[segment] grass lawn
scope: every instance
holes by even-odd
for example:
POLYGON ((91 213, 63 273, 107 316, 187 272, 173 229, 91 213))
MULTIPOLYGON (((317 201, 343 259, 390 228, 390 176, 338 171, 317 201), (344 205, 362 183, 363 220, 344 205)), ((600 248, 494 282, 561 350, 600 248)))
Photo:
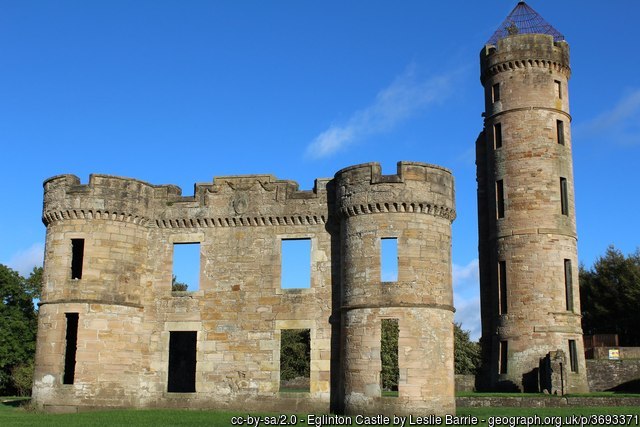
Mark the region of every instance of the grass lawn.
POLYGON ((640 397, 640 393, 630 393, 607 391, 576 394, 568 394, 564 396, 560 396, 541 393, 531 393, 509 392, 470 392, 464 391, 462 392, 456 392, 456 397, 518 397, 522 398, 531 397, 538 397, 536 398, 545 397, 551 398, 570 397, 640 397))
MULTIPOLYGON (((117 410, 81 413, 77 414, 45 414, 29 410, 20 406, 29 400, 18 401, 7 398, 0 398, 0 426, 45 426, 49 427, 98 426, 125 426, 129 427, 144 426, 232 426, 231 419, 235 416, 247 416, 247 413, 214 411, 164 410, 117 410)), ((559 421, 565 422, 565 418, 575 415, 608 414, 633 414, 637 416, 625 425, 637 425, 640 420, 640 407, 591 407, 587 408, 459 408, 457 416, 474 416, 485 422, 479 422, 479 426, 489 426, 490 417, 540 417, 541 422, 547 417, 554 417, 547 420, 554 426, 560 426, 559 421)), ((285 425, 274 423, 281 418, 274 414, 262 414, 263 421, 259 426, 272 425, 285 425)), ((298 425, 307 426, 300 420, 306 419, 306 415, 297 415, 298 425)), ((363 425, 357 423, 353 416, 351 425, 363 425)), ((606 419, 602 418, 599 425, 606 425, 606 419)), ((510 419, 501 419, 503 425, 510 419)), ((408 419, 405 426, 409 426, 408 419)), ((255 418, 258 414, 252 414, 255 418)), ((585 425, 591 425, 588 421, 585 425)), ((286 421, 290 420, 288 415, 286 421)))

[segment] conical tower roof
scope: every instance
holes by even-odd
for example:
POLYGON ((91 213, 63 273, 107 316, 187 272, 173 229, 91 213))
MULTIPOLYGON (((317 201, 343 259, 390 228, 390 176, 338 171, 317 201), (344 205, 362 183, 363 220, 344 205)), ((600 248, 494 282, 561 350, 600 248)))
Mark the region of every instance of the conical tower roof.
POLYGON ((535 11, 523 1, 519 1, 516 6, 488 41, 487 44, 495 45, 497 41, 511 35, 520 34, 545 34, 552 35, 555 41, 559 41, 564 40, 564 36, 546 21, 535 11))

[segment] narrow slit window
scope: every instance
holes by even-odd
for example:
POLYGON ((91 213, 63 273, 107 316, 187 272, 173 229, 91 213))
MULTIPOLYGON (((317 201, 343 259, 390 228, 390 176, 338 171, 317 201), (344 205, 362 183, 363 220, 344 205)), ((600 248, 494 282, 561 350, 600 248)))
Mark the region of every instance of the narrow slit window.
POLYGON ((561 145, 565 145, 564 130, 564 122, 560 120, 557 120, 557 143, 561 145))
POLYGON ((502 124, 498 123, 494 125, 494 149, 497 149, 502 147, 502 132, 501 125, 502 124))
POLYGON ((76 361, 77 345, 78 323, 78 313, 65 313, 66 319, 66 333, 65 360, 63 379, 63 384, 74 384, 76 361))
POLYGON ((172 284, 172 291, 198 291, 200 284, 200 243, 196 242, 190 243, 174 243, 173 248, 173 261, 172 284))
POLYGON ((500 341, 500 352, 499 369, 499 373, 502 374, 506 374, 507 372, 508 360, 508 342, 506 341, 500 341))
POLYGON ((389 397, 398 397, 398 392, 399 373, 398 356, 399 326, 399 322, 396 317, 391 319, 381 319, 381 373, 382 395, 389 397))
POLYGON ((310 392, 310 352, 310 329, 281 329, 280 354, 280 392, 310 392))
POLYGON ((381 269, 380 267, 381 274, 381 282, 398 282, 398 245, 397 238, 381 238, 381 269))
POLYGON ((566 307, 566 311, 573 311, 574 307, 573 306, 573 296, 572 273, 572 263, 570 259, 564 259, 564 275, 565 285, 566 307))
POLYGON ((496 102, 500 100, 500 83, 497 83, 492 86, 492 98, 493 102, 496 102))
POLYGON ((303 239, 281 239, 281 289, 307 289, 311 288, 311 238, 305 238, 303 239))
POLYGON ((84 239, 71 239, 72 252, 71 265, 71 279, 81 279, 83 271, 84 245, 84 239))
POLYGON ((497 218, 504 218, 505 211, 504 194, 504 185, 503 180, 497 180, 496 183, 496 192, 497 214, 497 218))
POLYGON ((554 83, 556 91, 557 97, 560 99, 562 99, 562 85, 560 81, 556 80, 555 79, 554 83))
POLYGON ((169 350, 168 383, 167 392, 188 393, 196 391, 196 353, 197 331, 170 331, 169 350))
POLYGON ((498 261, 498 271, 499 293, 499 314, 507 314, 507 276, 506 261, 498 261))
POLYGON ((570 340, 568 341, 569 347, 569 354, 570 368, 571 372, 578 372, 578 365, 577 352, 576 341, 574 340, 570 340))
POLYGON ((567 179, 562 177, 560 179, 560 185, 561 207, 561 211, 562 215, 568 215, 569 213, 568 198, 568 194, 567 179))

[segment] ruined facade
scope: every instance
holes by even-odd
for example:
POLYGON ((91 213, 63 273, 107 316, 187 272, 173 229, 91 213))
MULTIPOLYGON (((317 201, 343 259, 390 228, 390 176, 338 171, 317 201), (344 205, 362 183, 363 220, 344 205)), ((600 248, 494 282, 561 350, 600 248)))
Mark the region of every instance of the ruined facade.
POLYGON ((382 175, 378 163, 353 166, 339 171, 333 179, 318 179, 313 191, 299 191, 296 182, 279 180, 270 175, 216 177, 212 183, 196 185, 194 197, 183 197, 178 187, 167 185, 158 186, 132 179, 93 174, 85 185, 74 175, 55 176, 44 183, 44 222, 47 228, 43 293, 40 308, 33 399, 38 406, 52 411, 99 407, 179 407, 322 412, 420 414, 454 412, 453 339, 453 310, 451 272, 451 223, 455 217, 453 178, 448 170, 427 164, 401 162, 395 175, 382 175), (284 394, 280 389, 280 336, 283 329, 307 329, 310 337, 310 391, 284 394), (308 289, 282 289, 280 278, 281 244, 286 239, 310 239, 311 281, 308 289), (381 320, 398 319, 399 397, 382 397, 380 382, 381 320), (200 287, 194 292, 172 292, 172 255, 175 244, 197 242, 200 246, 200 287), (382 282, 380 268, 380 245, 383 238, 397 238, 398 281, 382 282))
MULTIPOLYGON (((270 175, 218 177, 211 183, 196 185, 193 197, 183 197, 177 186, 158 186, 131 179, 93 174, 87 184, 68 174, 46 180, 43 219, 47 229, 43 294, 41 300, 33 394, 36 405, 53 411, 100 407, 175 407, 360 413, 435 414, 454 413, 453 307, 451 269, 451 223, 455 217, 453 178, 445 168, 401 161, 396 175, 383 175, 377 163, 358 165, 338 171, 333 179, 318 179, 313 191, 299 191, 296 182, 278 180, 270 175), (288 393, 281 392, 280 351, 282 330, 305 329, 310 336, 310 383, 308 392, 288 393), (303 289, 281 288, 281 247, 289 238, 310 240, 310 287, 303 289), (172 292, 172 257, 174 244, 200 243, 200 289, 193 292, 172 292), (384 397, 381 388, 381 323, 387 319, 398 320, 399 397, 384 397), (388 283, 381 278, 381 246, 384 239, 396 239, 398 251, 398 278, 388 283)), ((481 52, 481 81, 485 89, 484 129, 476 142, 483 363, 481 385, 489 389, 566 393, 588 391, 581 328, 568 88, 570 73, 568 45, 553 28, 520 25, 523 16, 539 24, 538 16, 522 1, 481 52)))
POLYGON ((577 241, 572 163, 568 81, 570 76, 569 47, 560 34, 541 19, 524 2, 520 2, 480 54, 481 81, 485 91, 484 129, 476 142, 479 226, 479 248, 482 320, 483 375, 482 382, 485 388, 502 390, 588 392, 582 336, 578 279, 577 241), (563 374, 545 368, 545 359, 554 361, 563 374), (527 19, 532 25, 521 25, 518 19, 527 19), (558 380, 550 387, 551 375, 558 380), (519 32, 520 28, 529 28, 529 33, 519 32))

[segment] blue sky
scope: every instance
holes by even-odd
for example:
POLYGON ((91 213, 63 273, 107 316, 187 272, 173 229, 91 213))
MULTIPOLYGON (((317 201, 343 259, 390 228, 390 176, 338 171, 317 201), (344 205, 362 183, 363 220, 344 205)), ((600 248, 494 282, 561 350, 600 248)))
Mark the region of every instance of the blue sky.
MULTIPOLYGON (((477 338, 479 332, 476 199, 474 141, 482 127, 483 93, 479 80, 478 52, 517 2, 500 0, 443 2, 427 1, 188 1, 150 0, 70 1, 0 0, 0 143, 2 148, 0 230, 0 261, 26 273, 42 259, 45 229, 41 222, 42 180, 57 174, 74 173, 87 183, 89 173, 104 173, 138 178, 156 184, 177 184, 190 196, 195 182, 207 182, 217 175, 264 173, 298 181, 302 189, 310 189, 316 177, 330 177, 343 166, 378 160, 386 173, 394 173, 397 160, 423 161, 449 167, 455 175, 458 217, 452 226, 456 319, 477 338)), ((614 2, 567 0, 560 2, 532 0, 528 3, 565 36, 571 47, 573 76, 569 82, 580 260, 588 266, 612 243, 627 254, 639 246, 640 60, 636 27, 640 9, 638 0, 619 0, 614 2)))

